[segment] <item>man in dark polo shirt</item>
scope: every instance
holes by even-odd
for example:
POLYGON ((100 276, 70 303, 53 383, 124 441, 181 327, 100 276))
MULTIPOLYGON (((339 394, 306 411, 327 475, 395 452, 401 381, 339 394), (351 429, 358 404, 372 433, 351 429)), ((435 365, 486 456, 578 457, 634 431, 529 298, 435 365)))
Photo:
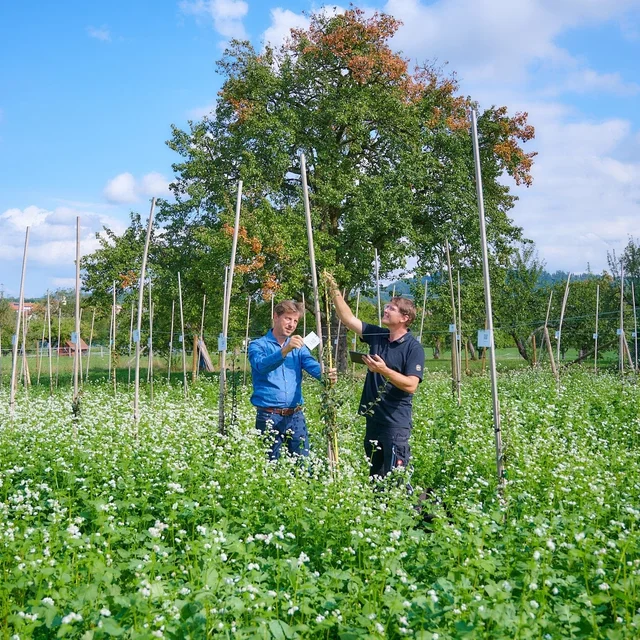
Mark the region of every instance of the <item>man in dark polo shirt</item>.
POLYGON ((356 318, 342 296, 333 277, 326 272, 324 277, 338 316, 346 327, 360 335, 362 340, 369 345, 369 355, 362 358, 369 369, 366 377, 358 412, 366 417, 365 452, 370 461, 370 475, 383 477, 396 467, 407 466, 410 456, 409 438, 412 426, 412 397, 422 379, 425 356, 422 345, 414 338, 408 327, 416 316, 415 306, 411 300, 401 297, 394 297, 385 306, 382 321, 386 328, 366 323, 356 318))

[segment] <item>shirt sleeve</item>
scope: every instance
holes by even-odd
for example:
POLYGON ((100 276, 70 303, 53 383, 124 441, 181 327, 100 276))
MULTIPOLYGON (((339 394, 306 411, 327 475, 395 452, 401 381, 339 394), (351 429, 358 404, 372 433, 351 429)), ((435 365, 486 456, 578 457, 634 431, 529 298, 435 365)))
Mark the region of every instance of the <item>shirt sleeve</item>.
POLYGON ((321 369, 320 364, 313 356, 307 347, 303 346, 300 353, 301 363, 302 369, 315 378, 319 380, 321 379, 321 369))
POLYGON ((362 321, 363 329, 360 339, 363 342, 370 345, 377 340, 379 335, 383 330, 379 327, 375 325, 370 324, 362 321))
POLYGON ((284 359, 280 348, 270 354, 266 354, 263 346, 256 341, 249 344, 249 351, 248 355, 251 366, 257 371, 263 373, 268 373, 276 369, 283 364, 284 359))
POLYGON ((402 373, 408 376, 416 376, 422 382, 425 357, 424 349, 421 344, 413 339, 411 348, 408 352, 404 371, 402 373))

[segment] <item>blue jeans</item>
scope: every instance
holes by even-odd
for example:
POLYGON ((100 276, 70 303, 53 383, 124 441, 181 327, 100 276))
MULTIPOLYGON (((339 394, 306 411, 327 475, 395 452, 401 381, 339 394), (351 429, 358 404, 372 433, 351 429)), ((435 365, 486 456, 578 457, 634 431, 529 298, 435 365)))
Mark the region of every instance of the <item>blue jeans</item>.
POLYGON ((284 416, 268 412, 257 408, 256 427, 263 435, 267 435, 272 442, 269 452, 269 460, 277 460, 280 456, 282 445, 286 444, 288 453, 302 456, 309 456, 309 444, 307 428, 303 412, 298 411, 289 416, 284 416))

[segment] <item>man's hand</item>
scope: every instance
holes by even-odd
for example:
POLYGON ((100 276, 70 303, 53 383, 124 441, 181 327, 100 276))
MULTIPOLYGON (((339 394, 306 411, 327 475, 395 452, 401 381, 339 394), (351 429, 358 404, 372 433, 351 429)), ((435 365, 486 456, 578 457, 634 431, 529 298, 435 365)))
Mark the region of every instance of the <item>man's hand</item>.
POLYGON ((389 369, 384 360, 380 356, 376 354, 376 355, 363 355, 363 361, 371 372, 382 374, 384 376, 388 375, 389 369))
POLYGON ((302 336, 298 335, 292 335, 290 338, 288 343, 283 347, 281 351, 283 358, 294 349, 304 347, 304 340, 302 336))
POLYGON ((338 378, 337 369, 335 368, 329 368, 326 370, 326 374, 330 384, 332 386, 337 383, 338 378))

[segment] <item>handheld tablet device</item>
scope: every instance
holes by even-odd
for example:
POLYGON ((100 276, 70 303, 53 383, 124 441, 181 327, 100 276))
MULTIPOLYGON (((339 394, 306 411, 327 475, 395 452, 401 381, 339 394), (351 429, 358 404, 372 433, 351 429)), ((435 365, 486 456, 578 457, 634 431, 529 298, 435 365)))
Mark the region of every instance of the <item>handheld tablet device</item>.
POLYGON ((367 356, 370 354, 354 351, 349 351, 349 355, 352 362, 356 363, 365 364, 363 360, 363 356, 367 356))

